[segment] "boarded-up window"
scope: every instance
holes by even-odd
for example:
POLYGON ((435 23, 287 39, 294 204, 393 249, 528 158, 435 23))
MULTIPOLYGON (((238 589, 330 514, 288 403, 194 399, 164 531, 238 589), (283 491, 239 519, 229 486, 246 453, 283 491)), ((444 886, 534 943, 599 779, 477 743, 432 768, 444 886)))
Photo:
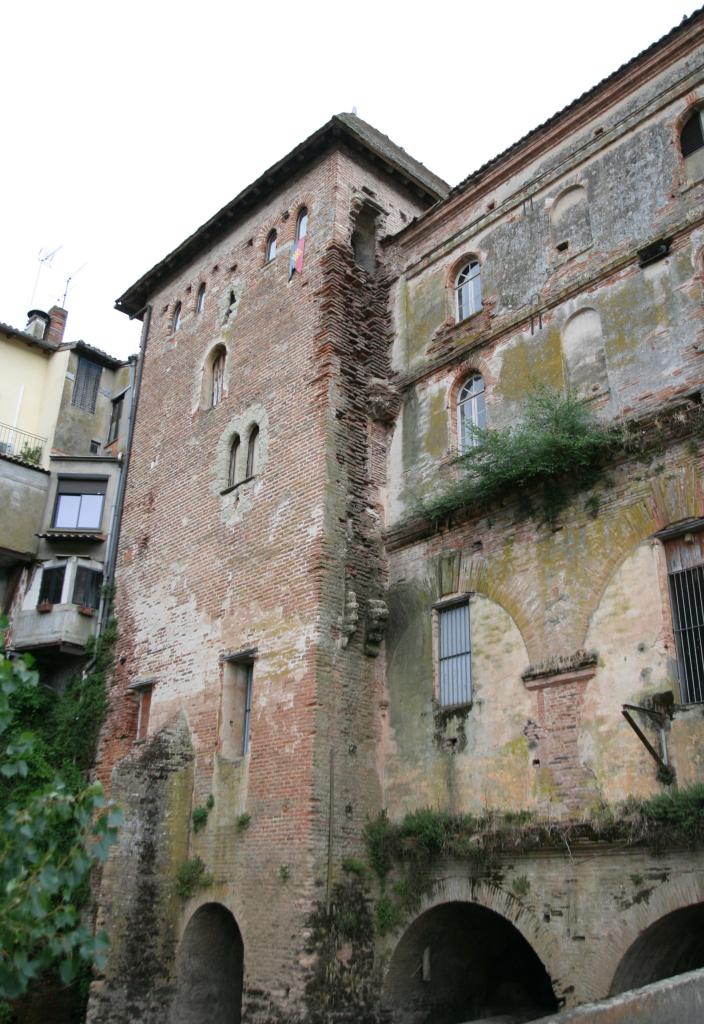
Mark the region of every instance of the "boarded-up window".
POLYGON ((471 675, 471 656, 469 602, 465 600, 458 603, 438 608, 439 644, 438 654, 439 702, 442 707, 469 704, 472 698, 471 675))
POLYGON ((687 534, 666 544, 673 625, 675 634, 681 698, 683 703, 704 702, 704 534, 687 534))
POLYGON ((211 406, 215 407, 221 402, 223 395, 225 364, 225 353, 221 352, 215 359, 212 368, 211 406))
POLYGON ((72 396, 72 405, 77 407, 88 413, 94 414, 102 371, 101 366, 79 355, 78 366, 72 396))

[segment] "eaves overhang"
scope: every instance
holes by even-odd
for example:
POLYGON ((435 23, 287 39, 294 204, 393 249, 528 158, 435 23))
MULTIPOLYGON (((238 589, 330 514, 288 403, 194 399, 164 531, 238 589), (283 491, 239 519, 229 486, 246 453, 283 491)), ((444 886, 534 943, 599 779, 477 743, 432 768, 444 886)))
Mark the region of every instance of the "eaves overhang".
POLYGON ((226 234, 245 214, 258 205, 302 168, 321 156, 343 145, 373 161, 429 207, 448 194, 449 186, 384 135, 353 114, 342 113, 336 115, 248 186, 162 260, 154 266, 116 300, 115 308, 133 318, 141 319, 145 307, 155 291, 226 234))

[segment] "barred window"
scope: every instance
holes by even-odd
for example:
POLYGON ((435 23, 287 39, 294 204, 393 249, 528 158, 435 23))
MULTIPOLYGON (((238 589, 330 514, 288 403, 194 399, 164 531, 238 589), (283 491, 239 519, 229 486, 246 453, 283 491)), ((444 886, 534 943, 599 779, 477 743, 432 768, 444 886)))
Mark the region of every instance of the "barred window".
POLYGON ((102 370, 101 366, 79 355, 78 366, 72 396, 72 405, 92 414, 95 410, 102 370))
POLYGON ((681 699, 683 703, 704 703, 704 533, 688 533, 666 542, 665 547, 666 552, 673 624, 675 636, 681 699))
POLYGON ((469 603, 466 598, 456 603, 438 608, 438 655, 439 703, 441 707, 471 704, 472 695, 469 603))

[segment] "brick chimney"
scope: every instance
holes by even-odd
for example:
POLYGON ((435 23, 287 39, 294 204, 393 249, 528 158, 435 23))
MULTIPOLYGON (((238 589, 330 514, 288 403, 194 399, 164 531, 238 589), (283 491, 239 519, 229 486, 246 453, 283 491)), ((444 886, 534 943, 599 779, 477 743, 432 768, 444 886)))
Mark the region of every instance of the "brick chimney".
POLYGON ((61 343, 63 339, 68 314, 66 310, 55 305, 50 308, 49 313, 49 325, 45 337, 47 341, 57 344, 61 343))

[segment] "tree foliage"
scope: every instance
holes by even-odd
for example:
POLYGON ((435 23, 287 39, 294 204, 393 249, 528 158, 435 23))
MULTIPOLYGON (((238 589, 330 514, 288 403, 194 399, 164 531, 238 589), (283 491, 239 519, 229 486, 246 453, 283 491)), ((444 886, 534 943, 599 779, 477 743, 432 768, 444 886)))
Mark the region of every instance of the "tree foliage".
POLYGON ((618 447, 620 439, 618 432, 595 421, 586 403, 569 393, 565 395, 541 387, 525 398, 517 422, 504 428, 474 431, 476 443, 454 460, 459 468, 458 479, 449 487, 423 504, 418 511, 433 519, 439 519, 460 508, 479 507, 505 497, 521 497, 524 510, 533 511, 531 499, 536 500, 546 519, 551 521, 574 493, 593 484, 607 454, 618 447))
POLYGON ((103 961, 107 940, 105 934, 93 935, 90 925, 82 918, 80 906, 92 867, 107 856, 109 846, 115 841, 120 816, 117 808, 106 804, 99 782, 74 788, 54 773, 48 749, 34 733, 22 727, 22 721, 44 701, 37 672, 32 669, 29 656, 10 661, 0 649, 0 776, 4 784, 0 807, 0 998, 14 998, 25 992, 29 983, 48 968, 57 968, 63 982, 71 982, 82 964, 103 961))

